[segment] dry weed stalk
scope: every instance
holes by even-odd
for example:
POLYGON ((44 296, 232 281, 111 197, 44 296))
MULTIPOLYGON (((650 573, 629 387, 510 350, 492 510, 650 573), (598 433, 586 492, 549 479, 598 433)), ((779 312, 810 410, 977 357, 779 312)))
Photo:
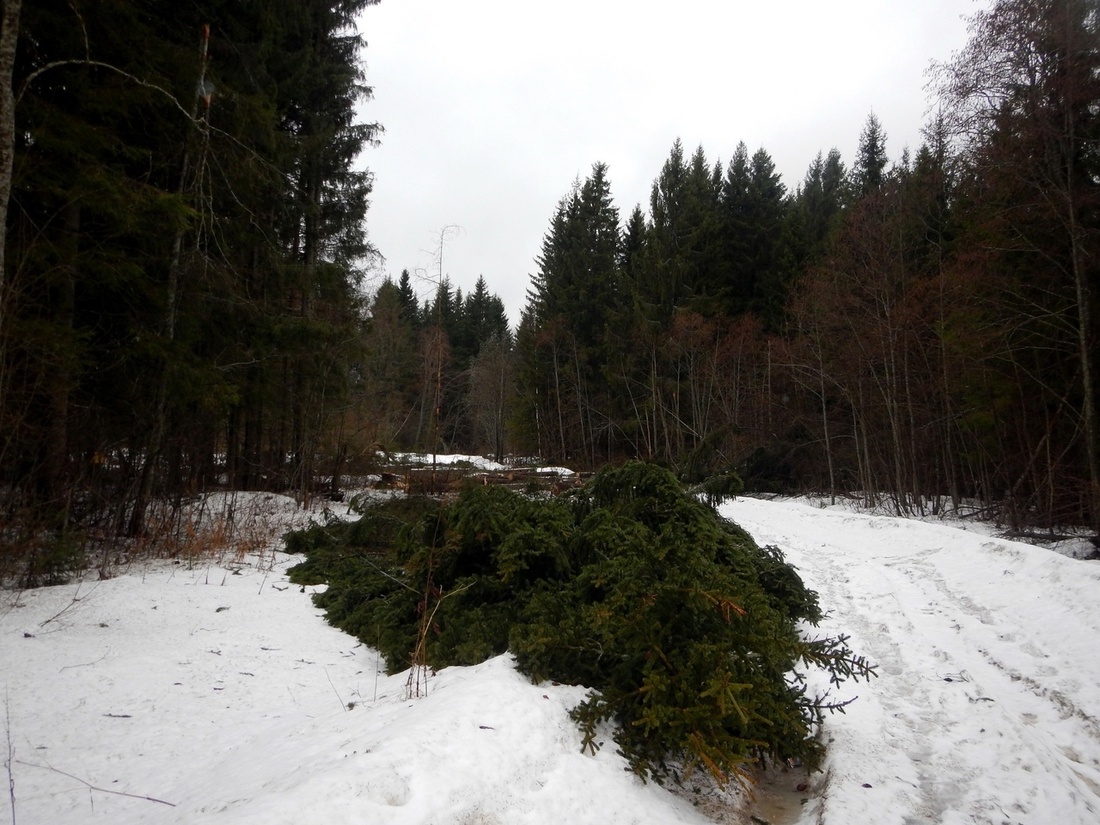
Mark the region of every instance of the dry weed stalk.
POLYGON ((16 804, 14 776, 12 767, 15 753, 12 739, 9 696, 5 695, 5 723, 6 745, 6 756, 5 763, 9 786, 9 793, 11 816, 11 825, 16 825, 16 804))
POLYGON ((427 656, 428 636, 434 625, 435 616, 445 599, 458 594, 471 587, 472 583, 446 593, 441 588, 433 586, 430 575, 426 584, 424 600, 421 604, 422 616, 417 637, 417 642, 412 654, 412 664, 406 684, 406 699, 428 696, 428 679, 431 670, 427 656), (428 609, 429 601, 434 595, 435 603, 428 609))

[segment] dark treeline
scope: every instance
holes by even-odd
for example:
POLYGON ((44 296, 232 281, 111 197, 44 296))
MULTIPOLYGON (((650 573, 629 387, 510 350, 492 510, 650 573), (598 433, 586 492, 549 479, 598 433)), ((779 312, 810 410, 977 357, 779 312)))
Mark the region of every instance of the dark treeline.
POLYGON ((622 216, 613 203, 609 168, 597 162, 554 209, 519 328, 510 332, 501 302, 482 281, 465 296, 439 272, 423 302, 404 273, 364 298, 360 268, 373 254, 363 229, 372 179, 352 162, 380 130, 356 119, 356 105, 368 96, 353 18, 375 0, 125 2, 21 4, 5 0, 0 47, 0 145, 14 159, 9 182, 0 161, 0 207, 7 205, 0 301, 0 482, 5 548, 24 553, 72 534, 148 535, 151 505, 217 487, 290 490, 305 498, 383 448, 526 454, 583 468, 640 456, 675 468, 689 482, 734 468, 754 490, 863 491, 904 511, 976 501, 1012 526, 1100 523, 1095 314, 1100 278, 1100 17, 1097 0, 998 0, 973 19, 968 47, 932 72, 939 108, 916 151, 889 156, 886 127, 869 116, 853 159, 823 151, 794 186, 783 183, 767 150, 735 145, 725 161, 676 143, 654 182, 649 203, 622 216))
POLYGON ((968 47, 933 73, 942 113, 929 124, 921 147, 889 162, 884 127, 871 115, 849 170, 835 151, 817 158, 793 190, 784 187, 767 152, 739 145, 725 165, 676 144, 653 185, 647 216, 638 207, 623 221, 612 202, 607 168, 600 164, 561 201, 551 220, 517 341, 517 435, 522 446, 553 460, 592 466, 629 455, 666 462, 693 480, 725 468, 737 468, 752 489, 859 491, 886 498, 900 510, 977 499, 1011 524, 1099 523, 1094 317, 1100 278, 1100 11, 1087 0, 1000 0, 974 18, 968 47))
POLYGON ((361 262, 371 253, 363 226, 372 179, 352 162, 375 139, 378 127, 357 121, 356 106, 370 94, 360 67, 355 16, 378 0, 204 0, 186 3, 122 0, 75 4, 63 0, 5 1, 0 66, 13 97, 0 105, 0 138, 12 152, 12 175, 0 194, 8 208, 0 314, 0 458, 5 548, 33 552, 46 540, 78 530, 139 536, 149 532, 150 504, 220 484, 308 491, 316 475, 334 472, 340 437, 356 386, 350 369, 362 350, 361 262))

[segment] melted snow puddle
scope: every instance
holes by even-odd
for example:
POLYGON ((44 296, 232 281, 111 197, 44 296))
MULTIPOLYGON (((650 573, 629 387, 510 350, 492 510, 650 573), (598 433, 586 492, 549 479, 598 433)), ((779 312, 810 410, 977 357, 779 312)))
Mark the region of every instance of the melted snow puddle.
POLYGON ((796 825, 808 813, 806 808, 823 786, 824 780, 816 781, 803 770, 770 768, 762 771, 755 766, 741 782, 735 782, 724 788, 719 788, 708 779, 697 784, 691 783, 680 787, 669 785, 670 791, 690 802, 709 819, 721 825, 796 825))
POLYGON ((755 801, 750 807, 750 821, 759 825, 793 825, 801 818, 804 807, 810 800, 814 790, 810 779, 803 770, 769 769, 758 775, 758 783, 755 789, 755 801))

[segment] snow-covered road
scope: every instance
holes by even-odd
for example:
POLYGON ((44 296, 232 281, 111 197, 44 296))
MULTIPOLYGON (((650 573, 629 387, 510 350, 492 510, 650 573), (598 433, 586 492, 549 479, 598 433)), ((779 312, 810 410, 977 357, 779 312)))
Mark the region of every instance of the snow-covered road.
POLYGON ((846 687, 837 696, 859 696, 843 716, 835 715, 825 724, 830 750, 825 772, 813 782, 819 794, 806 806, 801 821, 833 823, 1100 823, 1100 563, 1079 561, 1042 549, 940 524, 865 515, 803 503, 739 499, 722 509, 762 543, 780 546, 811 588, 817 589, 828 616, 821 630, 850 634, 852 648, 879 664, 879 679, 846 687))

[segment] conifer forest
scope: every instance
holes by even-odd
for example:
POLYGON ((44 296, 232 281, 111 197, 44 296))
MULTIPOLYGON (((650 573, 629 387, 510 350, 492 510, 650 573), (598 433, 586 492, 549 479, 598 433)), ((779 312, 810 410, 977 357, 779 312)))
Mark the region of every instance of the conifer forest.
POLYGON ((996 0, 972 18, 968 45, 930 70, 933 107, 920 146, 888 156, 888 124, 869 114, 852 158, 823 146, 800 180, 782 181, 766 148, 739 143, 703 148, 673 143, 645 204, 621 212, 613 198, 612 170, 597 158, 549 214, 525 309, 515 328, 484 278, 465 294, 440 273, 428 301, 416 295, 408 272, 379 284, 364 277, 377 253, 369 239, 370 147, 385 135, 369 118, 371 89, 355 19, 378 0, 3 1, 0 69, 0 560, 76 546, 90 535, 141 537, 155 532, 152 510, 212 489, 276 490, 308 498, 376 468, 380 455, 408 450, 526 456, 583 470, 639 459, 662 464, 690 484, 733 471, 751 492, 856 492, 903 513, 976 504, 985 517, 1022 531, 1080 524, 1100 531, 1100 349, 1100 5, 1094 0, 996 0))

